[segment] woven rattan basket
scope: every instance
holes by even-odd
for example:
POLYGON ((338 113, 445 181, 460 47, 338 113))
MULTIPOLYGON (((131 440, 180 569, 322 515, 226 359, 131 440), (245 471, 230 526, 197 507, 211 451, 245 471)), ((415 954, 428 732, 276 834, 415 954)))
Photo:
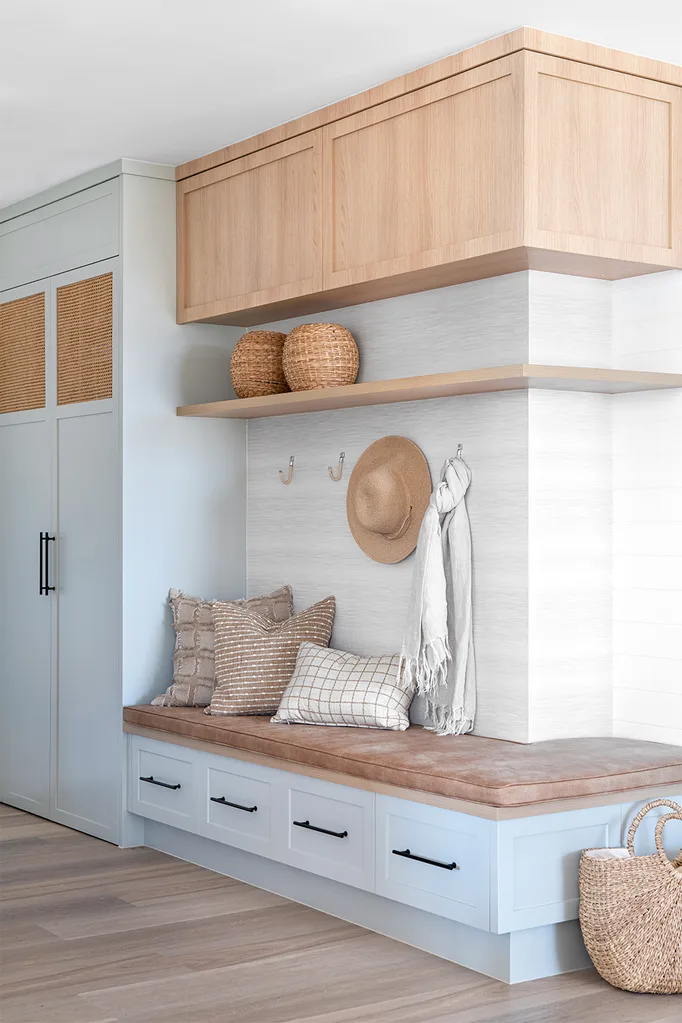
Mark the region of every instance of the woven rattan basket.
POLYGON ((255 330, 244 334, 233 350, 230 367, 231 382, 235 392, 239 398, 255 397, 281 393, 290 390, 284 375, 282 363, 282 353, 286 335, 280 332, 255 330))
POLYGON ((357 345, 351 332, 339 324, 327 323, 312 323, 301 325, 293 329, 287 337, 283 354, 283 364, 285 376, 291 390, 296 391, 340 386, 355 383, 359 368, 359 355, 357 345))
POLYGON ((682 849, 676 861, 669 861, 663 848, 662 833, 665 824, 672 819, 682 820, 682 807, 668 800, 660 799, 651 802, 641 809, 634 819, 628 833, 627 850, 585 850, 580 859, 580 922, 586 947, 594 965, 602 977, 615 987, 630 991, 667 994, 682 993, 682 873, 676 869, 682 865, 682 849), (634 855, 634 837, 641 822, 650 809, 665 805, 674 811, 658 818, 655 829, 656 854, 643 856, 634 855))

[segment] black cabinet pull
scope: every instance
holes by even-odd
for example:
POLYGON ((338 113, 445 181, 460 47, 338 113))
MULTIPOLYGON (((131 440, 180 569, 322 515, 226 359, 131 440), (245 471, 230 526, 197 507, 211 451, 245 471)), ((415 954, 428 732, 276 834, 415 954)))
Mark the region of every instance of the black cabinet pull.
POLYGON ((140 776, 139 780, 144 782, 168 789, 174 790, 178 790, 182 787, 180 783, 172 784, 157 780, 153 776, 145 777, 140 776))
POLYGON ((446 863, 427 858, 411 853, 409 849, 406 849, 401 851, 393 849, 392 854, 402 857, 411 859, 430 865, 449 870, 459 869, 454 861, 451 863, 446 863))
POLYGON ((210 797, 210 800, 219 804, 235 808, 250 813, 256 812, 258 808, 255 805, 250 807, 228 801, 223 797, 210 797))
POLYGON ((44 541, 45 533, 41 531, 40 533, 39 546, 39 595, 46 595, 44 589, 44 541))
POLYGON ((55 586, 49 585, 49 560, 47 543, 56 541, 56 536, 51 536, 46 532, 41 532, 40 537, 39 552, 40 556, 39 561, 39 594, 49 596, 49 593, 55 591, 55 586))
POLYGON ((301 822, 297 821, 293 821, 293 825, 298 827, 332 836, 333 837, 341 839, 348 837, 348 831, 338 832, 334 831, 312 825, 307 820, 301 822))

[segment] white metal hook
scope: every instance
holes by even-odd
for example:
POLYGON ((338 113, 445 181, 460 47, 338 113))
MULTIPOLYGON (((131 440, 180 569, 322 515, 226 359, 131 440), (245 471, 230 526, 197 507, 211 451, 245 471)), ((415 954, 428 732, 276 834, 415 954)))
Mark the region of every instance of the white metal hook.
POLYGON ((345 452, 341 452, 339 458, 338 466, 336 470, 333 469, 332 466, 328 466, 328 471, 330 478, 334 481, 338 481, 342 478, 343 472, 343 468, 345 456, 345 452))
POLYGON ((460 443, 457 448, 456 456, 457 458, 461 458, 462 457, 463 445, 460 443))
POLYGON ((285 485, 289 485, 292 481, 294 468, 294 456, 292 455, 289 460, 288 475, 286 479, 281 469, 279 470, 279 474, 281 482, 285 485))

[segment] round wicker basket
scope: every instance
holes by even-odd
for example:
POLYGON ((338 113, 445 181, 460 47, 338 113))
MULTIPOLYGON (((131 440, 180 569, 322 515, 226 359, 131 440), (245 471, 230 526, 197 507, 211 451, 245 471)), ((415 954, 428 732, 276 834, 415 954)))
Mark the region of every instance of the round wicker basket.
POLYGON ((310 323, 295 327, 287 336, 283 354, 283 365, 285 377, 292 391, 308 390, 347 385, 355 382, 359 368, 359 354, 357 345, 351 332, 339 324, 327 323, 310 323))
POLYGON ((286 336, 283 332, 256 330, 244 334, 235 347, 232 354, 230 368, 231 381, 235 392, 239 398, 255 397, 281 393, 289 390, 282 366, 282 354, 286 336))

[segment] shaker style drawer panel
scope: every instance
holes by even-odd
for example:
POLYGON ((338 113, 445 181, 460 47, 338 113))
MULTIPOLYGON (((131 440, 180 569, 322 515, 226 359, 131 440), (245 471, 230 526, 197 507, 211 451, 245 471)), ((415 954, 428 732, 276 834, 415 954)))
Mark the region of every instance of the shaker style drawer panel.
POLYGON ((329 878, 373 891, 374 857, 373 816, 374 794, 367 792, 310 778, 300 778, 289 782, 285 806, 288 816, 286 823, 286 841, 281 858, 287 863, 329 878))
POLYGON ((133 736, 131 740, 129 770, 129 808, 131 812, 177 827, 194 830, 196 826, 198 799, 193 752, 180 747, 133 736))
POLYGON ((400 902, 483 929, 489 930, 489 855, 491 822, 452 811, 377 795, 377 854, 376 893, 400 902))
POLYGON ((578 877, 580 853, 585 848, 621 846, 622 809, 620 803, 609 806, 585 809, 499 822, 498 829, 496 863, 496 903, 491 914, 493 930, 501 933, 577 919, 579 906, 578 877))
POLYGON ((262 855, 272 856, 275 843, 272 823, 273 785, 275 772, 263 767, 220 757, 210 757, 203 767, 206 777, 206 787, 202 786, 202 797, 204 801, 201 813, 200 832, 206 837, 262 855))

